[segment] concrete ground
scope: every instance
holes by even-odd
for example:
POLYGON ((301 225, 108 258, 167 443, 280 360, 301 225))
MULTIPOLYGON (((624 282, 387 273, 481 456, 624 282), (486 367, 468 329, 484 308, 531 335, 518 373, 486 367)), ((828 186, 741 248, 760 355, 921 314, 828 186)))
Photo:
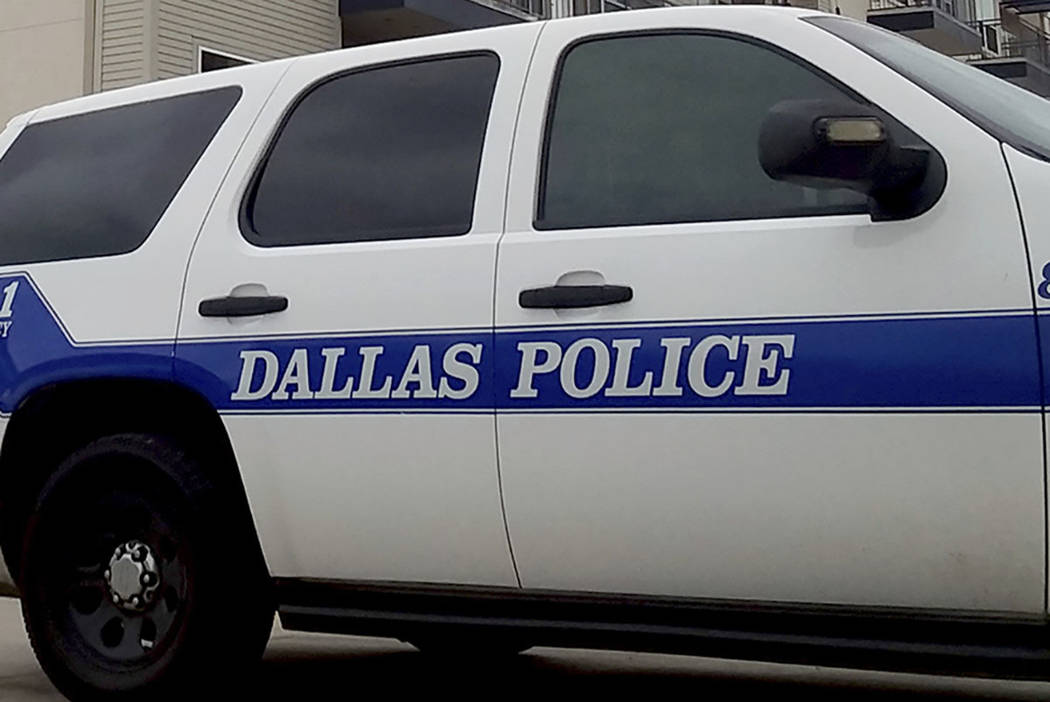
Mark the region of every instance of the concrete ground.
MULTIPOLYGON (((414 693, 430 698, 449 692, 460 698, 490 700, 500 695, 580 693, 606 695, 645 695, 648 699, 698 698, 710 700, 775 699, 791 696, 809 701, 840 700, 1050 700, 1050 684, 846 671, 809 667, 749 663, 675 656, 552 649, 536 649, 501 663, 481 663, 468 658, 433 660, 400 643, 378 639, 297 634, 276 628, 263 664, 243 692, 246 700, 308 700, 330 695, 332 690, 357 691, 382 691, 383 698, 414 693)), ((48 702, 62 699, 41 673, 25 640, 17 600, 0 598, 0 702, 48 702)))

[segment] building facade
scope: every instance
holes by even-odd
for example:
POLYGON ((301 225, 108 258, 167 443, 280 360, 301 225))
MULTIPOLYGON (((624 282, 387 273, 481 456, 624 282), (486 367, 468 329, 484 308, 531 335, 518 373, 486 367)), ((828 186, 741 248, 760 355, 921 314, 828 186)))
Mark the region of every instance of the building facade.
MULTIPOLYGON (((234 65, 401 38, 531 20, 678 4, 712 4, 717 0, 0 0, 0 126, 16 114, 53 102, 95 92, 234 65)), ((863 17, 867 0, 792 0, 817 9, 863 17)))
POLYGON ((862 19, 903 34, 1045 96, 1050 96, 1049 0, 0 0, 0 126, 14 115, 48 103, 95 92, 241 64, 414 36, 533 20, 672 5, 759 3, 793 5, 862 19))
POLYGON ((869 22, 906 35, 932 48, 965 61, 1045 97, 1050 97, 1050 0, 871 0, 867 18, 869 22))
POLYGON ((43 104, 95 92, 251 61, 258 61, 341 48, 342 42, 337 0, 25 0, 0 0, 0 124, 15 114, 43 104))
POLYGON ((83 0, 50 0, 46 2, 23 0, 0 0, 0 125, 15 114, 52 102, 81 95, 93 89, 89 52, 93 49, 90 34, 94 21, 86 15, 90 5, 83 0))

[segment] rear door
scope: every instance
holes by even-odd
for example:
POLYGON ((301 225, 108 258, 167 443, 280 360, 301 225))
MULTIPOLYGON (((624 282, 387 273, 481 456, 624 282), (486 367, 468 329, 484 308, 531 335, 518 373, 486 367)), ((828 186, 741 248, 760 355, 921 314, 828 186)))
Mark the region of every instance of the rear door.
POLYGON ((498 436, 509 531, 524 587, 783 601, 1042 612, 1043 605, 1043 479, 1038 368, 1023 239, 1008 175, 996 140, 882 65, 788 13, 721 14, 668 11, 551 24, 541 38, 524 96, 512 170, 507 232, 499 249, 496 305, 498 436), (948 166, 948 185, 933 209, 907 221, 872 221, 863 198, 846 191, 818 191, 768 180, 757 161, 757 130, 767 110, 780 99, 869 99, 943 156, 948 166), (574 285, 604 286, 605 304, 572 310, 536 308, 536 289, 574 285))
POLYGON ((269 566, 277 576, 516 585, 499 499, 490 356, 495 251, 502 224, 512 125, 538 26, 515 31, 434 38, 399 44, 396 56, 388 45, 315 56, 295 62, 264 111, 216 201, 194 253, 188 276, 178 352, 180 376, 201 388, 222 413, 236 452, 269 566), (261 298, 269 313, 242 315, 246 298, 261 298))

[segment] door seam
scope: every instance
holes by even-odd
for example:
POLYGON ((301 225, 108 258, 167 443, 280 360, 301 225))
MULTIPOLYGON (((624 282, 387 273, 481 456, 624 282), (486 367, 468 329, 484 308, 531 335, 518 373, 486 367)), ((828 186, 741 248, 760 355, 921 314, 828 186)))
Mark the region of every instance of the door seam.
POLYGON ((496 355, 496 313, 498 301, 499 279, 499 259, 502 242, 508 230, 508 208, 517 140, 524 96, 531 77, 533 64, 541 38, 548 25, 546 21, 541 24, 536 36, 525 70, 524 77, 518 97, 514 123, 511 136, 511 145, 507 163, 507 175, 503 200, 503 213, 501 231, 496 243, 494 255, 491 315, 490 324, 491 346, 493 350, 492 377, 493 423, 497 479, 500 503, 508 551, 518 588, 523 586, 510 532, 503 482, 499 434, 499 415, 495 394, 498 357, 496 355))
POLYGON ((1036 285, 1033 272, 1031 252, 1019 196, 1004 144, 1000 143, 1000 148, 1014 200, 1018 218, 1026 261, 1035 337, 1039 386, 1040 408, 1040 431, 1042 439, 1041 453, 1042 457, 1042 473, 1044 513, 1044 522, 1042 532, 1044 545, 1043 612, 1046 617, 1050 606, 1050 532, 1050 508, 1047 479, 1047 435, 1046 420, 1047 400, 1045 392, 1043 341, 1041 337, 1038 312, 1038 304, 1035 293, 1036 285))

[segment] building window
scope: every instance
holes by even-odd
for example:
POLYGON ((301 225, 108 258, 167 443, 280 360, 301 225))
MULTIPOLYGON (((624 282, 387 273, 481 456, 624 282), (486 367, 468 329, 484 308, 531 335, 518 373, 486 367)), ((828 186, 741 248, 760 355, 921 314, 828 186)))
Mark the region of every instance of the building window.
POLYGON ((227 53, 211 49, 200 47, 198 54, 198 66, 201 73, 251 64, 256 62, 253 60, 227 53))

